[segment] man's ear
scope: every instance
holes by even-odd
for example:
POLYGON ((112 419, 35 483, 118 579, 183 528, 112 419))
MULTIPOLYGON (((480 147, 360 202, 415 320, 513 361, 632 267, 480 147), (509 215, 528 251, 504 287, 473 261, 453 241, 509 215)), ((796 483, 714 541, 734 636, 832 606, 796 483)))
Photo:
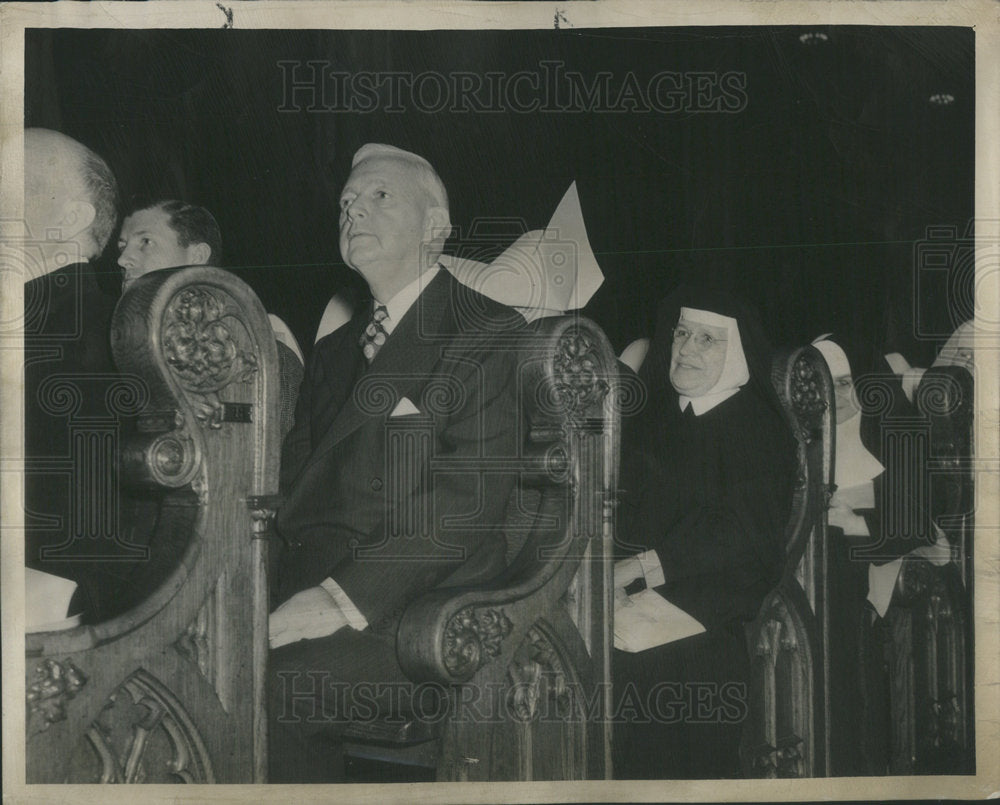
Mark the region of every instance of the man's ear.
POLYGON ((446 242, 451 233, 451 226, 450 219, 447 209, 439 206, 427 208, 424 221, 425 226, 423 238, 422 253, 428 266, 438 260, 442 253, 446 242))
POLYGON ((203 242, 199 243, 192 243, 187 248, 187 253, 190 265, 204 265, 209 263, 211 256, 211 247, 206 243, 203 242))
POLYGON ((451 226, 449 212, 445 207, 438 206, 428 207, 426 215, 428 233, 432 241, 439 241, 443 244, 451 234, 451 226))
POLYGON ((96 216, 96 208, 86 200, 73 200, 65 203, 62 209, 62 215, 58 224, 63 240, 71 240, 87 231, 92 224, 96 216))

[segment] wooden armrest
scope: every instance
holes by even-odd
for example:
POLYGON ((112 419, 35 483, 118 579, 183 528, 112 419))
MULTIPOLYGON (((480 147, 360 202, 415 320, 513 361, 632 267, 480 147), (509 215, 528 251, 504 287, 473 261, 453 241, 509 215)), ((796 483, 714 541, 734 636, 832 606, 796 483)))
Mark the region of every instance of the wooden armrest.
POLYGON ((539 320, 524 346, 520 382, 526 439, 520 487, 542 488, 542 496, 531 531, 521 551, 501 576, 481 586, 433 590, 412 603, 401 618, 397 639, 397 654, 403 670, 414 680, 453 684, 468 681, 485 662, 506 663, 533 623, 561 602, 593 539, 610 539, 610 517, 616 470, 619 380, 617 362, 604 334, 589 320, 569 316, 539 320))
MULTIPOLYGON (((583 554, 579 540, 569 539, 551 547, 551 556, 530 562, 531 549, 525 552, 497 579, 481 586, 460 587, 435 590, 423 596, 408 607, 401 620, 397 640, 397 655, 404 670, 412 679, 452 684, 466 681, 485 663, 508 653, 534 617, 544 606, 543 599, 556 599, 567 588, 577 564, 570 557, 583 554), (539 597, 540 590, 549 583, 554 587, 549 595, 539 597)), ((550 514, 561 522, 565 516, 566 495, 547 491, 538 517, 540 521, 550 514)), ((529 537, 528 546, 542 545, 542 540, 529 537)))

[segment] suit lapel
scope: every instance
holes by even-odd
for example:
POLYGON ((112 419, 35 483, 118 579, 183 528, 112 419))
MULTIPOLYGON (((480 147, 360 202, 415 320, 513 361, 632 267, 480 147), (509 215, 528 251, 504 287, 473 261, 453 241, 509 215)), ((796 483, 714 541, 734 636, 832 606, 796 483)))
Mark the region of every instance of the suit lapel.
POLYGON ((371 315, 370 304, 366 304, 351 320, 325 339, 324 348, 319 352, 324 366, 324 378, 336 380, 349 377, 344 369, 349 363, 351 368, 355 368, 364 363, 360 343, 361 334, 371 315))
POLYGON ((366 309, 341 328, 321 341, 317 348, 317 360, 321 366, 321 383, 315 390, 316 394, 310 428, 314 443, 319 443, 327 432, 351 395, 356 381, 364 370, 365 362, 359 344, 360 335, 371 313, 366 309))
MULTIPOLYGON (((377 417, 388 416, 396 403, 404 397, 414 397, 440 359, 445 343, 441 337, 449 330, 452 283, 451 275, 443 268, 420 295, 395 328, 385 344, 351 390, 330 427, 314 451, 306 469, 359 427, 377 417), (378 391, 388 385, 393 391, 387 411, 377 406, 378 391)), ((369 317, 367 310, 357 331, 358 338, 369 317)), ((361 354, 360 348, 355 344, 357 355, 361 354)))

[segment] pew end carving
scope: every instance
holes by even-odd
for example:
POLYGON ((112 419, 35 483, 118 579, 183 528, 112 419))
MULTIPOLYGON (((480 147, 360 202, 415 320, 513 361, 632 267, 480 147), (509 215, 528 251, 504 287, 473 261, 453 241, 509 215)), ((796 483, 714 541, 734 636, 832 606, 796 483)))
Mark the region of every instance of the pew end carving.
POLYGON ((121 437, 119 472, 121 487, 152 492, 160 508, 150 542, 151 563, 132 570, 135 603, 112 619, 63 631, 26 635, 27 711, 26 778, 29 783, 74 782, 262 782, 267 763, 263 699, 267 628, 265 513, 259 502, 276 493, 279 443, 277 409, 279 379, 275 342, 266 314, 253 292, 232 274, 209 266, 153 272, 137 280, 124 294, 114 314, 111 339, 118 370, 143 380, 148 403, 121 437))
POLYGON ((973 378, 967 370, 953 365, 930 368, 922 378, 915 396, 916 407, 926 421, 930 444, 928 469, 932 479, 930 509, 931 521, 949 541, 953 553, 950 563, 936 564, 913 554, 905 556, 882 628, 888 674, 889 720, 888 772, 895 774, 970 774, 975 772, 972 581, 974 494, 973 451, 973 378))
POLYGON ((913 451, 906 460, 922 460, 937 483, 931 485, 930 518, 952 542, 952 561, 942 566, 917 555, 904 556, 889 608, 881 619, 865 601, 866 589, 841 553, 849 548, 838 532, 827 528, 826 515, 833 483, 835 413, 828 369, 811 346, 777 357, 773 379, 799 441, 801 473, 788 530, 788 562, 783 580, 765 602, 749 633, 752 674, 750 716, 744 736, 744 772, 751 776, 784 777, 855 775, 973 773, 971 598, 965 579, 971 579, 972 476, 971 471, 971 376, 956 367, 930 370, 916 398, 920 418, 892 424, 905 429, 900 444, 913 451))
POLYGON ((778 354, 772 366, 772 380, 797 443, 799 468, 788 525, 786 529, 786 565, 781 581, 765 600, 757 617, 747 629, 751 668, 750 706, 742 744, 743 769, 746 776, 775 778, 821 776, 827 773, 828 757, 825 650, 824 646, 826 510, 831 492, 833 461, 832 381, 824 359, 814 347, 808 346, 778 354))

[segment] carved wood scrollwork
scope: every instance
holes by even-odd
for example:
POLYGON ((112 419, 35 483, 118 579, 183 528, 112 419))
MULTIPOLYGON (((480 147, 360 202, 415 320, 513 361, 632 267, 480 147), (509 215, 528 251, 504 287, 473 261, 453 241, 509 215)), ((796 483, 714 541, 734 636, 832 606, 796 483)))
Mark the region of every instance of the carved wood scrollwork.
POLYGON ((790 378, 790 397, 802 439, 808 443, 813 437, 813 430, 822 427, 822 419, 827 407, 823 389, 823 380, 816 364, 806 355, 800 355, 795 361, 790 378))
POLYGON ((600 371, 602 363, 598 346, 589 335, 579 330, 570 329, 559 338, 554 357, 555 390, 561 404, 565 406, 570 417, 576 418, 586 416, 587 410, 600 405, 610 389, 609 383, 600 371))
POLYGON ((450 618, 444 631, 444 665, 452 675, 461 678, 472 673, 500 653, 502 641, 509 635, 513 625, 502 609, 467 607, 450 618))
POLYGON ((765 618, 756 632, 753 644, 756 685, 761 686, 758 698, 766 710, 761 715, 760 733, 751 755, 753 775, 757 777, 784 778, 808 776, 806 735, 809 727, 807 721, 809 691, 802 681, 809 676, 809 657, 804 654, 793 616, 784 600, 776 595, 768 604, 765 618))
POLYGON ((769 746, 762 748, 754 759, 756 776, 768 779, 776 779, 804 777, 804 741, 792 735, 791 741, 780 747, 769 746))
POLYGON ((62 662, 52 659, 46 659, 35 667, 35 680, 28 686, 26 697, 30 716, 34 717, 31 727, 40 731, 45 730, 52 724, 67 719, 66 708, 68 703, 87 682, 88 677, 69 660, 62 662))
POLYGON ((512 686, 508 694, 508 709, 517 720, 524 722, 532 721, 539 715, 539 702, 546 704, 544 712, 547 717, 563 718, 573 713, 573 696, 567 671, 555 648, 542 632, 535 628, 530 628, 524 642, 515 655, 508 669, 508 676, 512 686))
POLYGON ((224 409, 218 393, 232 382, 248 382, 258 370, 257 359, 246 343, 246 326, 241 320, 235 307, 227 306, 220 296, 202 287, 188 287, 176 294, 166 307, 161 327, 161 341, 164 358, 183 389, 191 395, 196 418, 202 426, 221 428, 224 416, 224 409))
POLYGON ((147 466, 153 479, 163 486, 176 487, 190 481, 198 469, 197 452, 189 435, 184 430, 159 436, 150 446, 147 466))
POLYGON ((121 453, 121 464, 125 478, 131 486, 176 489, 192 483, 201 467, 201 453, 188 427, 187 418, 181 411, 170 409, 144 412, 137 420, 135 431, 124 440, 121 453))
POLYGON ((951 615, 951 603, 948 597, 944 577, 939 568, 926 561, 904 561, 897 580, 895 592, 895 602, 906 605, 911 604, 924 596, 928 596, 947 608, 947 612, 942 614, 951 615))
POLYGON ((943 700, 927 702, 926 722, 928 726, 925 734, 921 740, 921 753, 928 753, 937 751, 958 745, 961 739, 962 711, 957 696, 951 696, 943 700))
POLYGON ((247 499, 247 504, 251 519, 251 539, 266 539, 270 534, 278 509, 283 503, 281 496, 273 495, 271 496, 252 496, 247 499))
POLYGON ((211 783, 215 781, 210 760, 203 741, 193 722, 177 698, 151 674, 140 669, 109 697, 104 709, 88 730, 85 741, 74 755, 71 763, 70 782, 131 783, 211 783))
POLYGON ((224 611, 225 595, 223 591, 227 588, 226 574, 223 574, 206 598, 194 619, 175 642, 174 646, 183 657, 196 666, 201 674, 212 686, 224 709, 231 712, 234 705, 231 689, 227 682, 225 651, 226 636, 221 632, 227 628, 219 613, 224 611))
POLYGON ((195 619, 178 639, 175 644, 179 652, 187 659, 198 667, 203 676, 210 679, 210 642, 209 633, 211 609, 210 603, 214 603, 212 595, 209 604, 202 607, 195 619))
POLYGON ((894 714, 898 733, 895 772, 906 773, 927 769, 955 772, 962 767, 965 748, 966 707, 963 686, 965 682, 963 633, 965 628, 961 603, 956 597, 956 589, 948 583, 947 569, 922 560, 908 560, 903 563, 889 616, 897 625, 892 636, 892 652, 894 659, 893 687, 896 692, 894 714))

